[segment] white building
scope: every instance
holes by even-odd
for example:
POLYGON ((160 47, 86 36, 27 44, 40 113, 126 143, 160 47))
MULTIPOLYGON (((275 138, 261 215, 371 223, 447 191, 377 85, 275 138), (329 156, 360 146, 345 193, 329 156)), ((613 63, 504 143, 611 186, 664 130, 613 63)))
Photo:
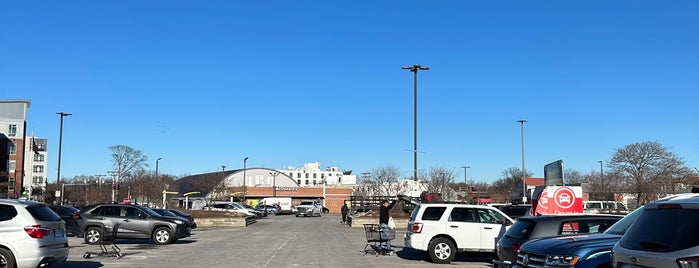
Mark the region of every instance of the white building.
POLYGON ((47 182, 47 165, 48 161, 47 156, 47 139, 33 137, 25 139, 25 166, 26 174, 23 187, 29 195, 38 190, 45 190, 47 182))
POLYGON ((324 170, 321 170, 321 166, 319 162, 315 162, 313 163, 306 163, 300 168, 289 166, 277 171, 290 177, 297 182, 298 185, 302 187, 307 186, 320 186, 324 180, 327 186, 353 186, 357 184, 357 176, 351 174, 351 171, 339 171, 337 167, 328 167, 324 170))

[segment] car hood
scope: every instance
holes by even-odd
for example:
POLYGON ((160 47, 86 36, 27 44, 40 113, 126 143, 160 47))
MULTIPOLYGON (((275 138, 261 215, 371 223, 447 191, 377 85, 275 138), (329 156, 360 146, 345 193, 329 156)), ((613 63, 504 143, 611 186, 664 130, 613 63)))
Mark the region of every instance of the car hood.
POLYGON ((529 241, 522 245, 521 250, 522 251, 534 253, 559 254, 568 254, 572 252, 576 252, 585 251, 589 249, 606 248, 611 249, 618 240, 623 236, 614 234, 590 234, 588 235, 570 236, 534 239, 529 241))

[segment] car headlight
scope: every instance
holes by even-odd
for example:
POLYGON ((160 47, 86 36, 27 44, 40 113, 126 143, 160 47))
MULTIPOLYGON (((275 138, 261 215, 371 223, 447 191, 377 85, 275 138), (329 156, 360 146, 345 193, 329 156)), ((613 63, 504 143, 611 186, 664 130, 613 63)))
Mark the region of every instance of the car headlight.
POLYGON ((179 224, 184 224, 184 222, 180 220, 174 220, 174 223, 179 224))
POLYGON ((579 261, 579 257, 578 256, 568 255, 548 255, 546 261, 546 265, 559 266, 573 266, 579 261))

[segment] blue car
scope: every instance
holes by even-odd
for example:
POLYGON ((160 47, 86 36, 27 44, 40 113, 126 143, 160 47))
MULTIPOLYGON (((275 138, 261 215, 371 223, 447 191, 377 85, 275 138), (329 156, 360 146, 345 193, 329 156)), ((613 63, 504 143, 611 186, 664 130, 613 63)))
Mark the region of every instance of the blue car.
POLYGON ((526 267, 562 267, 593 268, 612 267, 611 262, 611 251, 613 247, 621 238, 633 222, 636 220, 643 210, 642 206, 626 216, 607 229, 604 233, 573 236, 540 238, 531 240, 522 245, 518 254, 515 267, 521 268, 526 267))

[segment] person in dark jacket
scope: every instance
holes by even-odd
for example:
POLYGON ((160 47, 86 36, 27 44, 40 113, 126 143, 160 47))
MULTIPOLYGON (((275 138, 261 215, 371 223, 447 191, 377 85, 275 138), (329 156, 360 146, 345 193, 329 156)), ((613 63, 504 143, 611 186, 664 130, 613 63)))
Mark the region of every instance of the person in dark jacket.
POLYGON ((346 203, 341 207, 342 221, 342 223, 345 223, 347 220, 347 215, 349 210, 346 203))
POLYGON ((380 207, 379 220, 379 226, 381 231, 381 235, 382 239, 386 239, 386 250, 392 255, 391 249, 391 245, 390 230, 388 226, 390 215, 390 210, 393 208, 397 201, 397 199, 390 203, 388 200, 383 200, 380 207))

